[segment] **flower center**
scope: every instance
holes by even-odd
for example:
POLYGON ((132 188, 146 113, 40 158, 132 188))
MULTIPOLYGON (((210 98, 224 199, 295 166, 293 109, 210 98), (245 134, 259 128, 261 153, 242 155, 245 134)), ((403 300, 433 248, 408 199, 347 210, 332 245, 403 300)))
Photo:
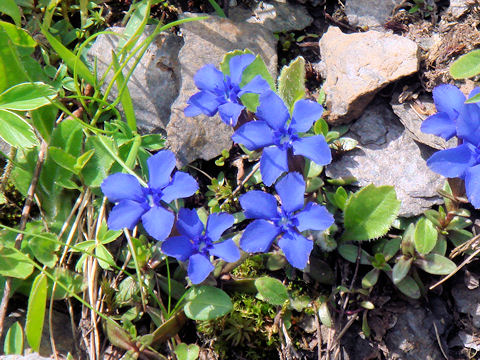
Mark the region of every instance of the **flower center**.
POLYGON ((149 187, 143 189, 145 197, 147 202, 150 207, 161 206, 161 200, 163 196, 163 195, 162 191, 156 190, 154 190, 149 187))
POLYGON ((294 215, 290 213, 288 213, 282 209, 279 212, 279 217, 275 219, 274 220, 275 225, 276 225, 280 228, 282 232, 294 231, 295 229, 298 225, 298 220, 292 216, 294 215))
POLYGON ((274 134, 274 135, 276 139, 276 145, 281 148, 284 149, 288 149, 292 147, 293 140, 294 141, 298 139, 297 133, 294 130, 290 128, 286 129, 282 128, 284 129, 277 130, 274 134))
POLYGON ((224 90, 222 95, 221 95, 224 99, 225 101, 230 102, 238 103, 238 94, 240 91, 240 87, 232 82, 230 77, 229 76, 225 76, 224 85, 224 90))
POLYGON ((209 251, 213 248, 213 244, 211 239, 207 236, 205 235, 201 235, 195 239, 194 240, 195 245, 199 253, 203 254, 204 255, 209 256, 209 251))

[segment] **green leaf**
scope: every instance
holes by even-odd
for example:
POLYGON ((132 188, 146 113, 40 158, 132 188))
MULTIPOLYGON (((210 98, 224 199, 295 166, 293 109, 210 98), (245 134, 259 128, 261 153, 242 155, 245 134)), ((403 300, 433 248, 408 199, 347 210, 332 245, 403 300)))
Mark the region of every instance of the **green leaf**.
POLYGON ((282 98, 289 109, 292 109, 295 102, 305 96, 305 78, 306 74, 305 67, 305 61, 303 57, 300 56, 291 61, 289 65, 282 68, 278 81, 278 95, 282 98))
MULTIPOLYGON (((71 297, 72 294, 77 294, 81 292, 85 289, 86 285, 83 280, 83 276, 72 271, 64 268, 60 268, 56 267, 53 272, 53 276, 61 283, 67 287, 67 290, 63 289, 63 287, 57 285, 53 294, 54 300, 59 300, 71 297)), ((48 298, 52 297, 52 283, 49 279, 48 298)))
POLYGON ((132 14, 123 32, 124 37, 123 35, 119 40, 117 47, 118 49, 128 51, 132 50, 138 40, 139 35, 142 33, 144 28, 147 23, 150 13, 151 1, 144 1, 135 3, 136 8, 132 14))
POLYGON ((455 263, 449 259, 443 256, 436 254, 432 253, 427 255, 422 259, 420 258, 415 260, 415 264, 423 270, 431 274, 436 275, 447 275, 453 272, 457 267, 455 263))
POLYGON ((192 344, 188 345, 185 343, 181 343, 176 346, 174 351, 176 355, 178 360, 195 360, 197 359, 199 355, 200 349, 196 344, 192 344))
POLYGON ((36 236, 33 233, 32 236, 28 236, 28 244, 33 253, 38 261, 50 268, 54 267, 58 259, 56 252, 60 247, 56 234, 50 233, 40 233, 41 236, 36 236), (46 239, 47 236, 51 241, 46 239))
POLYGON ((71 173, 78 174, 78 172, 76 168, 77 160, 76 158, 67 152, 60 148, 51 146, 48 151, 49 151, 49 155, 52 159, 56 163, 63 168, 71 172, 71 173))
POLYGON ((404 279, 407 275, 410 269, 413 259, 414 258, 406 258, 402 256, 397 261, 394 266, 392 270, 392 281, 396 284, 397 284, 404 279))
POLYGON ((455 79, 463 79, 472 77, 476 75, 480 74, 480 49, 476 49, 462 56, 453 63, 450 67, 450 72, 451 76, 455 79))
POLYGON ((362 279, 362 287, 366 289, 368 289, 372 287, 377 283, 380 272, 380 270, 378 269, 373 269, 367 273, 362 279))
MULTIPOLYGON (((338 251, 341 256, 347 260, 352 263, 356 263, 358 254, 358 246, 353 245, 349 244, 343 244, 338 247, 338 251)), ((365 265, 369 265, 371 264, 369 260, 370 256, 366 251, 362 249, 361 251, 360 260, 360 264, 365 265)))
MULTIPOLYGON (((122 72, 120 71, 117 76, 116 81, 117 89, 123 89, 119 95, 123 109, 123 112, 127 123, 131 130, 132 131, 137 131, 137 125, 135 113, 131 96, 129 91, 128 86, 124 86, 125 82, 125 79, 122 72)), ((112 59, 115 73, 120 69, 120 67, 116 54, 112 50, 112 59)))
POLYGON ((11 17, 14 21, 17 26, 21 26, 21 15, 18 7, 14 0, 3 0, 1 1, 0 2, 0 12, 5 14, 11 17))
POLYGON ((416 251, 421 254, 427 254, 435 247, 438 237, 438 233, 434 225, 431 221, 424 217, 420 218, 415 227, 415 233, 414 238, 416 251))
POLYGON ((99 257, 98 262, 100 266, 101 267, 106 270, 110 270, 112 269, 112 265, 116 264, 115 263, 114 259, 111 253, 107 250, 103 244, 98 244, 95 250, 95 255, 99 257))
POLYGON ((261 298, 270 304, 275 305, 282 305, 289 299, 288 292, 282 282, 277 279, 271 277, 265 276, 255 280, 255 285, 258 291, 261 298))
POLYGON ((41 340, 46 308, 47 292, 47 277, 43 274, 39 274, 35 279, 32 286, 29 298, 26 318, 25 331, 27 340, 30 346, 34 351, 38 352, 40 348, 40 344, 41 340))
MULTIPOLYGON (((99 187, 102 182, 109 174, 109 170, 114 162, 111 156, 100 141, 97 136, 90 136, 85 143, 85 148, 87 151, 93 149, 95 152, 89 161, 82 170, 82 172, 86 185, 92 187, 99 187)), ((103 140, 109 145, 111 149, 115 149, 113 140, 107 137, 103 137, 103 140)))
POLYGON ((184 307, 184 311, 187 317, 194 320, 213 320, 226 314, 232 310, 233 305, 230 298, 223 290, 209 286, 194 287, 186 297, 186 303, 184 307))
POLYGON ((215 11, 218 17, 226 18, 227 17, 225 13, 221 7, 218 4, 215 0, 208 0, 210 4, 211 4, 215 11))
POLYGON ((322 135, 326 136, 328 133, 329 128, 327 122, 322 118, 315 122, 313 129, 315 135, 322 135))
POLYGON ((0 245, 0 275, 7 277, 13 277, 23 279, 25 279, 33 273, 34 267, 29 259, 27 255, 22 254, 10 248, 4 247, 0 245))
POLYGON ((49 105, 51 100, 57 96, 57 91, 52 86, 39 82, 34 82, 32 83, 24 83, 16 85, 8 89, 1 94, 0 95, 0 109, 23 111, 29 111, 34 110, 46 105, 49 105))
POLYGON ((318 315, 320 320, 323 325, 329 328, 333 328, 333 320, 331 316, 330 311, 328 307, 328 303, 325 301, 319 305, 318 310, 318 315))
POLYGON ((7 355, 17 354, 20 355, 23 353, 24 342, 24 338, 23 329, 19 322, 17 321, 10 327, 5 337, 4 344, 4 353, 7 355))
POLYGON ((36 41, 28 34, 28 32, 21 28, 10 23, 4 21, 0 21, 0 26, 7 34, 10 40, 17 49, 21 55, 28 55, 32 54, 34 50, 37 45, 36 41))
POLYGON ((418 285, 412 277, 408 276, 406 276, 403 280, 396 284, 397 288, 404 294, 409 297, 415 299, 419 299, 421 295, 420 289, 418 285))
POLYGON ((86 152, 76 159, 76 163, 74 167, 77 172, 79 173, 85 166, 94 154, 95 152, 96 151, 92 149, 87 151, 86 152))
POLYGON ((345 231, 342 236, 342 240, 353 240, 360 241, 374 239, 385 235, 391 226, 399 211, 401 202, 397 200, 395 191, 392 186, 385 186, 375 187, 372 183, 351 196, 347 201, 345 205, 344 216, 344 221, 345 231))
POLYGON ((32 128, 22 117, 13 112, 5 110, 0 109, 0 136, 8 143, 12 146, 18 148, 29 148, 38 145, 38 141, 32 128))

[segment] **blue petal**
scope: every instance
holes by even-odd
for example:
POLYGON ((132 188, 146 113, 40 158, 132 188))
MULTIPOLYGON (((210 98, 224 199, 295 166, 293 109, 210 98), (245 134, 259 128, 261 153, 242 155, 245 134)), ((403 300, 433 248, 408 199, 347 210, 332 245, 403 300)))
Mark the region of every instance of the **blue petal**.
POLYGON ((263 121, 253 121, 245 124, 240 127, 232 136, 232 140, 236 143, 244 145, 247 149, 251 151, 267 146, 274 144, 275 140, 273 132, 271 128, 263 121))
POLYGON ((304 202, 305 182, 302 176, 296 172, 292 172, 294 173, 289 173, 279 181, 275 186, 276 191, 280 197, 282 203, 282 207, 287 213, 293 212, 299 210, 304 207, 304 202))
POLYGON ((298 132, 307 132, 312 126, 315 121, 321 118, 323 111, 323 107, 318 103, 313 101, 307 100, 298 100, 294 106, 292 117, 292 121, 290 127, 294 129, 298 132))
POLYGON ((294 141, 292 145, 294 150, 294 155, 302 155, 308 158, 314 162, 319 165, 326 165, 331 163, 332 159, 331 151, 323 135, 317 135, 313 136, 300 138, 299 140, 294 141))
POLYGON ((278 242, 279 247, 281 248, 284 253, 287 260, 291 265, 301 270, 305 268, 307 264, 310 254, 313 248, 313 241, 307 239, 301 235, 295 232, 289 232, 284 234, 282 238, 278 242))
POLYGON ((240 246, 244 251, 253 253, 258 252, 267 252, 269 249, 272 243, 280 232, 279 228, 271 223, 265 220, 255 220, 246 227, 242 236, 240 240, 240 246))
POLYGON ((172 151, 166 150, 162 150, 148 159, 147 162, 149 173, 149 187, 157 191, 162 190, 170 181, 171 174, 175 166, 176 161, 175 156, 172 151))
POLYGON ((188 197, 194 194, 198 190, 198 185, 195 179, 190 175, 184 172, 178 171, 174 175, 170 184, 166 186, 163 190, 163 195, 161 199, 167 203, 169 203, 175 199, 184 198, 188 197))
POLYGON ((462 177, 467 169, 468 168, 475 164, 474 154, 466 143, 455 148, 448 149, 439 151, 434 154, 427 160, 427 164, 431 170, 448 178, 458 177, 462 177))
POLYGON ((457 136, 477 146, 480 145, 480 107, 476 104, 465 104, 462 108, 460 115, 457 121, 457 136))
POLYGON ((162 252, 167 255, 175 258, 180 261, 185 261, 191 256, 195 253, 195 248, 191 241, 188 237, 184 236, 178 236, 174 237, 170 237, 162 243, 161 248, 162 252))
POLYGON ((255 190, 251 190, 246 193, 239 198, 240 203, 244 211, 246 218, 259 219, 272 219, 278 216, 277 201, 273 195, 266 193, 262 191, 255 190))
POLYGON ((176 227, 179 232, 183 235, 191 239, 193 239, 199 236, 203 233, 204 228, 204 224, 200 220, 196 211, 184 208, 181 208, 178 213, 178 219, 176 223, 176 227))
POLYGON ((455 86, 447 84, 443 84, 438 86, 433 89, 433 96, 434 102, 438 112, 446 112, 451 119, 454 120, 459 116, 460 110, 466 99, 462 92, 455 86))
POLYGON ((480 165, 477 165, 468 169, 467 170, 465 176, 465 184, 467 196, 472 205, 477 209, 480 208, 480 165))
POLYGON ((104 195, 112 202, 118 202, 124 200, 133 200, 139 202, 143 202, 144 198, 142 187, 135 176, 128 174, 120 173, 116 173, 111 175, 104 179, 101 185, 101 189, 104 195))
POLYGON ((215 213, 209 215, 207 221, 206 230, 206 234, 213 242, 217 241, 226 230, 232 226, 234 222, 234 218, 231 214, 225 213, 215 213))
POLYGON ((269 90, 260 95, 259 100, 260 104, 257 109, 257 118, 266 122, 274 129, 277 130, 284 128, 286 124, 290 117, 289 112, 286 106, 283 101, 275 92, 269 90))
POLYGON ((195 254, 190 257, 189 261, 188 270, 188 275, 190 279, 193 284, 198 284, 204 281, 212 271, 213 271, 214 267, 211 263, 208 258, 203 255, 199 254, 195 254))
POLYGON ((299 225, 297 227, 299 231, 312 230, 325 230, 331 226, 334 222, 334 218, 328 211, 325 207, 311 202, 309 202, 304 209, 295 216, 298 221, 299 225))
POLYGON ((269 84, 268 83, 261 75, 257 75, 247 84, 243 87, 242 87, 240 92, 238 93, 238 97, 241 97, 243 94, 248 93, 253 93, 260 94, 266 91, 271 89, 269 84))
POLYGON ((153 207, 147 212, 142 216, 142 222, 143 226, 149 235, 158 241, 162 241, 166 239, 170 233, 174 222, 174 217, 173 213, 169 211, 162 207, 156 206, 153 207))
POLYGON ((210 250, 210 254, 218 257, 228 262, 234 262, 239 260, 241 254, 238 248, 233 240, 229 239, 219 243, 213 244, 213 248, 210 250))
POLYGON ((140 203, 130 200, 123 200, 113 207, 113 208, 109 215, 107 223, 109 229, 114 230, 121 230, 124 228, 133 229, 139 221, 141 216, 147 211, 144 206, 140 203))
POLYGON ((255 56, 252 54, 245 54, 232 57, 229 62, 230 77, 235 84, 239 85, 241 82, 243 72, 247 66, 248 66, 255 60, 255 56))
POLYGON ((447 113, 441 112, 430 116, 423 121, 421 125, 421 131, 428 134, 433 134, 441 137, 447 140, 451 138, 456 135, 456 122, 449 117, 447 113))
POLYGON ((199 115, 203 113, 202 109, 201 109, 194 105, 188 105, 184 110, 184 115, 188 117, 194 117, 199 115))
POLYGON ((205 90, 213 92, 217 90, 221 90, 224 86, 224 76, 222 72, 215 68, 214 64, 207 64, 197 71, 197 72, 194 76, 194 81, 196 86, 201 90, 205 90))
POLYGON ((202 113, 210 117, 215 115, 220 105, 227 101, 212 93, 204 91, 201 91, 191 96, 187 103, 188 104, 194 106, 199 109, 200 109, 202 113))
POLYGON ((221 105, 220 105, 218 109, 220 117, 224 123, 230 126, 236 126, 239 117, 241 113, 244 108, 244 106, 237 103, 229 102, 226 103, 221 105))
POLYGON ((262 178, 263 183, 270 187, 283 172, 288 172, 288 153, 286 149, 281 149, 275 145, 270 147, 264 148, 263 153, 261 157, 260 164, 260 170, 262 178))

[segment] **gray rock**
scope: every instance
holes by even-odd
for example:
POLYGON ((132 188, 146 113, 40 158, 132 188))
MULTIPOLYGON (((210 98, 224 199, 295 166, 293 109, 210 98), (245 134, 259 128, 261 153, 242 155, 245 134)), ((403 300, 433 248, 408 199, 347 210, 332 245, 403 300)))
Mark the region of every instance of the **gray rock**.
POLYGON ((167 139, 169 146, 177 155, 177 159, 180 166, 199 158, 209 160, 219 155, 223 149, 230 148, 233 129, 222 123, 218 115, 212 118, 202 115, 192 118, 186 117, 183 112, 189 98, 198 91, 193 80, 193 76, 200 68, 209 63, 218 66, 226 52, 238 49, 248 48, 254 53, 260 55, 267 65, 272 75, 276 75, 277 60, 276 49, 276 41, 272 33, 262 26, 248 23, 236 23, 228 19, 211 16, 206 20, 185 23, 181 27, 184 43, 179 53, 180 77, 181 81, 179 95, 171 107, 171 116, 167 128, 167 139))
MULTIPOLYGON (((178 53, 182 44, 182 39, 174 34, 161 33, 147 50, 135 69, 128 84, 129 89, 136 115, 138 127, 144 132, 157 132, 161 129, 165 129, 169 119, 171 105, 178 95, 179 85, 178 72, 178 53)), ((112 35, 100 35, 87 54, 87 58, 92 65, 97 61, 97 71, 99 79, 103 76, 112 62, 112 51, 117 49, 119 37, 112 35)), ((149 24, 138 41, 139 44, 152 32, 155 26, 149 24)), ((113 77, 114 71, 110 70, 106 76, 106 80, 101 87, 104 92, 108 84, 113 77)), ((112 101, 118 96, 118 90, 115 84, 108 99, 112 101)), ((135 62, 133 57, 123 71, 125 77, 135 62)), ((107 30, 121 34, 124 28, 114 27, 107 30)), ((123 110, 120 104, 119 109, 123 110)))
POLYGON ((331 26, 319 42, 322 62, 319 67, 325 80, 324 87, 326 95, 326 104, 329 111, 328 121, 335 124, 349 122, 359 117, 365 108, 379 90, 390 83, 417 71, 419 66, 419 53, 417 44, 409 39, 396 35, 375 31, 368 31, 364 33, 343 34, 339 28, 331 26))
POLYGON ((376 186, 385 185, 391 185, 395 187, 398 199, 402 201, 400 215, 407 217, 418 215, 435 204, 439 204, 443 200, 436 194, 436 189, 442 186, 444 179, 428 169, 425 159, 431 155, 427 148, 422 148, 409 137, 388 106, 382 102, 378 101, 367 108, 362 117, 353 124, 346 136, 356 139, 359 143, 358 148, 343 155, 341 159, 330 164, 326 170, 327 176, 334 178, 341 178, 354 176, 358 181, 358 186, 365 186, 373 182, 376 186))
POLYGON ((31 353, 33 354, 23 355, 4 355, 0 356, 0 360, 50 360, 53 358, 49 357, 50 358, 43 357, 36 353, 31 353))
POLYGON ((450 0, 450 4, 446 11, 447 14, 451 15, 455 18, 459 18, 463 15, 468 11, 470 7, 476 3, 476 0, 450 0))
POLYGON ((455 285, 452 289, 451 293, 455 301, 455 305, 457 309, 460 313, 464 313, 469 315, 472 320, 472 324, 476 327, 480 329, 480 287, 473 290, 469 290, 463 283, 460 283, 455 285))
POLYGON ((282 32, 296 30, 301 30, 307 27, 313 22, 313 18, 308 13, 304 7, 300 5, 289 4, 284 1, 274 1, 264 2, 257 3, 254 9, 250 10, 239 7, 232 9, 229 15, 230 19, 236 22, 245 22, 259 24, 264 26, 272 32, 282 32))
POLYGON ((347 0, 345 4, 345 13, 347 16, 349 23, 353 26, 376 28, 383 28, 383 24, 391 15, 396 6, 403 2, 402 0, 384 0, 380 1, 376 0, 347 0))
POLYGON ((428 96, 420 96, 418 100, 412 100, 401 103, 398 101, 398 93, 393 95, 391 103, 393 112, 397 115, 411 137, 414 140, 427 145, 435 149, 440 150, 457 146, 457 139, 450 139, 448 142, 440 137, 430 134, 423 133, 420 128, 423 121, 429 115, 421 114, 420 111, 425 111, 429 114, 434 114, 436 111, 432 98, 428 96))

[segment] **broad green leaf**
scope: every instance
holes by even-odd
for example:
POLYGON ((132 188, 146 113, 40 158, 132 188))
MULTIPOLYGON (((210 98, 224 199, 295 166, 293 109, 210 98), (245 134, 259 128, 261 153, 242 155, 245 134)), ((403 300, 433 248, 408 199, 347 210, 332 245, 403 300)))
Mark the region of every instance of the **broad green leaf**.
POLYGON ((25 279, 33 273, 34 267, 28 259, 28 255, 21 254, 13 249, 5 247, 0 246, 0 275, 7 277, 12 277, 16 278, 25 279))
POLYGON ((49 102, 57 96, 57 91, 49 85, 39 82, 34 82, 32 83, 24 83, 16 85, 8 89, 1 94, 0 95, 0 109, 23 111, 27 111, 34 110, 51 103, 49 102))
POLYGON ((289 109, 292 109, 295 101, 305 96, 305 78, 306 74, 305 69, 305 61, 303 57, 299 56, 288 65, 283 67, 278 78, 278 95, 282 98, 289 109))
POLYGON ((103 244, 98 244, 95 250, 95 254, 99 257, 98 262, 100 266, 101 267, 106 270, 110 270, 112 269, 112 265, 116 264, 115 263, 114 259, 111 253, 107 250, 103 244))
POLYGON ((35 279, 32 286, 29 298, 26 318, 25 331, 26 337, 29 344, 32 349, 37 352, 39 352, 46 308, 47 292, 47 277, 43 274, 39 274, 35 279))
POLYGON ((261 298, 267 302, 273 305, 282 305, 289 299, 288 292, 282 282, 277 279, 271 277, 265 276, 255 280, 255 285, 261 298))
POLYGON ((423 254, 427 254, 435 247, 438 237, 438 233, 434 225, 431 221, 424 217, 422 217, 417 223, 415 227, 415 236, 414 234, 415 247, 418 253, 423 254))
POLYGON ((196 344, 192 344, 188 345, 185 343, 181 343, 176 346, 174 351, 176 355, 178 360, 195 360, 198 358, 200 349, 196 344))
POLYGON ((29 148, 38 145, 38 141, 32 128, 22 117, 13 112, 6 110, 0 109, 0 136, 8 143, 12 146, 18 148, 29 148))
POLYGON ((0 21, 0 26, 8 35, 10 40, 17 49, 21 55, 28 55, 32 54, 34 50, 37 45, 36 41, 28 34, 28 32, 23 29, 8 22, 0 21))
POLYGON ((344 216, 344 221, 345 231, 342 236, 342 240, 351 240, 360 241, 374 239, 385 235, 391 226, 399 211, 401 202, 397 200, 395 191, 392 186, 385 186, 375 187, 372 183, 351 196, 347 201, 345 205, 344 216))
POLYGON ((78 174, 76 173, 78 173, 76 169, 77 159, 73 156, 64 150, 60 148, 51 146, 48 151, 49 151, 49 155, 58 165, 72 173, 78 174))
POLYGON ((373 269, 367 273, 362 279, 362 287, 366 289, 368 289, 372 287, 377 283, 380 272, 380 270, 378 269, 373 269))
POLYGON ((450 72, 451 76, 455 79, 463 79, 472 77, 480 73, 480 49, 476 49, 462 56, 453 63, 450 67, 450 72))
MULTIPOLYGON (((349 244, 343 244, 338 247, 338 251, 341 256, 350 262, 355 263, 356 263, 358 254, 358 246, 353 245, 349 244)), ((366 251, 362 249, 361 251, 360 258, 360 264, 365 265, 369 265, 371 264, 369 260, 370 256, 366 251)))
POLYGON ((414 258, 406 258, 402 256, 397 261, 394 266, 392 270, 392 281, 396 284, 397 284, 404 279, 407 275, 410 269, 413 259, 414 258))
POLYGON ((432 253, 427 255, 422 259, 420 258, 415 260, 415 264, 426 272, 435 275, 447 275, 453 272, 457 267, 455 263, 449 259, 443 256, 436 254, 432 253))
POLYGON ((23 353, 24 342, 24 338, 23 329, 19 322, 17 321, 10 327, 5 337, 4 344, 4 353, 7 355, 17 354, 20 355, 23 353))
POLYGON ((13 51, 12 41, 6 31, 1 26, 0 29, 0 93, 10 87, 23 82, 29 81, 26 71, 19 58, 18 59, 18 54, 13 51))
POLYGON ((396 284, 396 287, 404 294, 411 298, 415 299, 419 299, 421 295, 420 289, 418 285, 413 278, 407 275, 403 280, 396 284))
MULTIPOLYGON (((98 187, 109 174, 109 170, 114 162, 111 156, 100 141, 97 136, 90 136, 85 143, 85 148, 87 151, 93 149, 95 152, 89 161, 82 170, 82 172, 86 185, 92 187, 98 187)), ((109 145, 112 150, 114 149, 114 142, 109 138, 103 136, 103 140, 109 145)))
POLYGON ((233 305, 229 296, 221 289, 209 286, 194 287, 191 292, 186 297, 186 303, 184 307, 184 311, 187 317, 194 320, 213 320, 226 314, 232 310, 233 305))
POLYGON ((115 302, 120 306, 124 306, 133 303, 135 294, 137 294, 140 289, 136 280, 134 277, 129 276, 123 280, 119 285, 118 290, 119 290, 115 295, 115 302))
POLYGON ((54 267, 58 259, 56 253, 60 247, 56 234, 50 233, 41 233, 40 236, 36 236, 33 233, 32 236, 28 236, 28 244, 33 253, 38 261, 50 268, 54 267), (51 239, 51 241, 44 238, 47 237, 51 239))
MULTIPOLYGON (((77 294, 85 289, 86 285, 83 280, 83 276, 72 271, 64 268, 60 268, 56 267, 53 272, 53 276, 57 279, 58 282, 66 286, 67 288, 66 290, 62 287, 58 285, 55 287, 55 291, 53 294, 54 300, 59 300, 64 299, 69 297, 73 294, 77 294)), ((52 283, 49 279, 48 284, 48 298, 52 297, 52 283)))
POLYGON ((333 320, 331 316, 327 301, 324 301, 319 305, 318 310, 318 315, 320 320, 323 325, 329 328, 333 328, 333 320))
POLYGON ((314 125, 313 130, 315 135, 322 135, 326 136, 328 133, 329 128, 327 122, 322 118, 318 120, 314 123, 314 125))
POLYGON ((0 1, 0 12, 5 14, 11 17, 14 21, 17 26, 21 26, 21 15, 18 7, 15 1, 16 0, 4 0, 0 1))
POLYGON ((85 166, 94 154, 95 151, 92 149, 87 151, 79 157, 77 158, 75 166, 74 165, 75 170, 79 173, 85 166))
POLYGON ((80 77, 84 79, 93 86, 95 83, 95 77, 84 63, 73 53, 68 49, 58 40, 54 36, 50 34, 48 30, 39 25, 42 33, 47 39, 51 46, 61 59, 62 59, 72 72, 76 71, 80 77))

